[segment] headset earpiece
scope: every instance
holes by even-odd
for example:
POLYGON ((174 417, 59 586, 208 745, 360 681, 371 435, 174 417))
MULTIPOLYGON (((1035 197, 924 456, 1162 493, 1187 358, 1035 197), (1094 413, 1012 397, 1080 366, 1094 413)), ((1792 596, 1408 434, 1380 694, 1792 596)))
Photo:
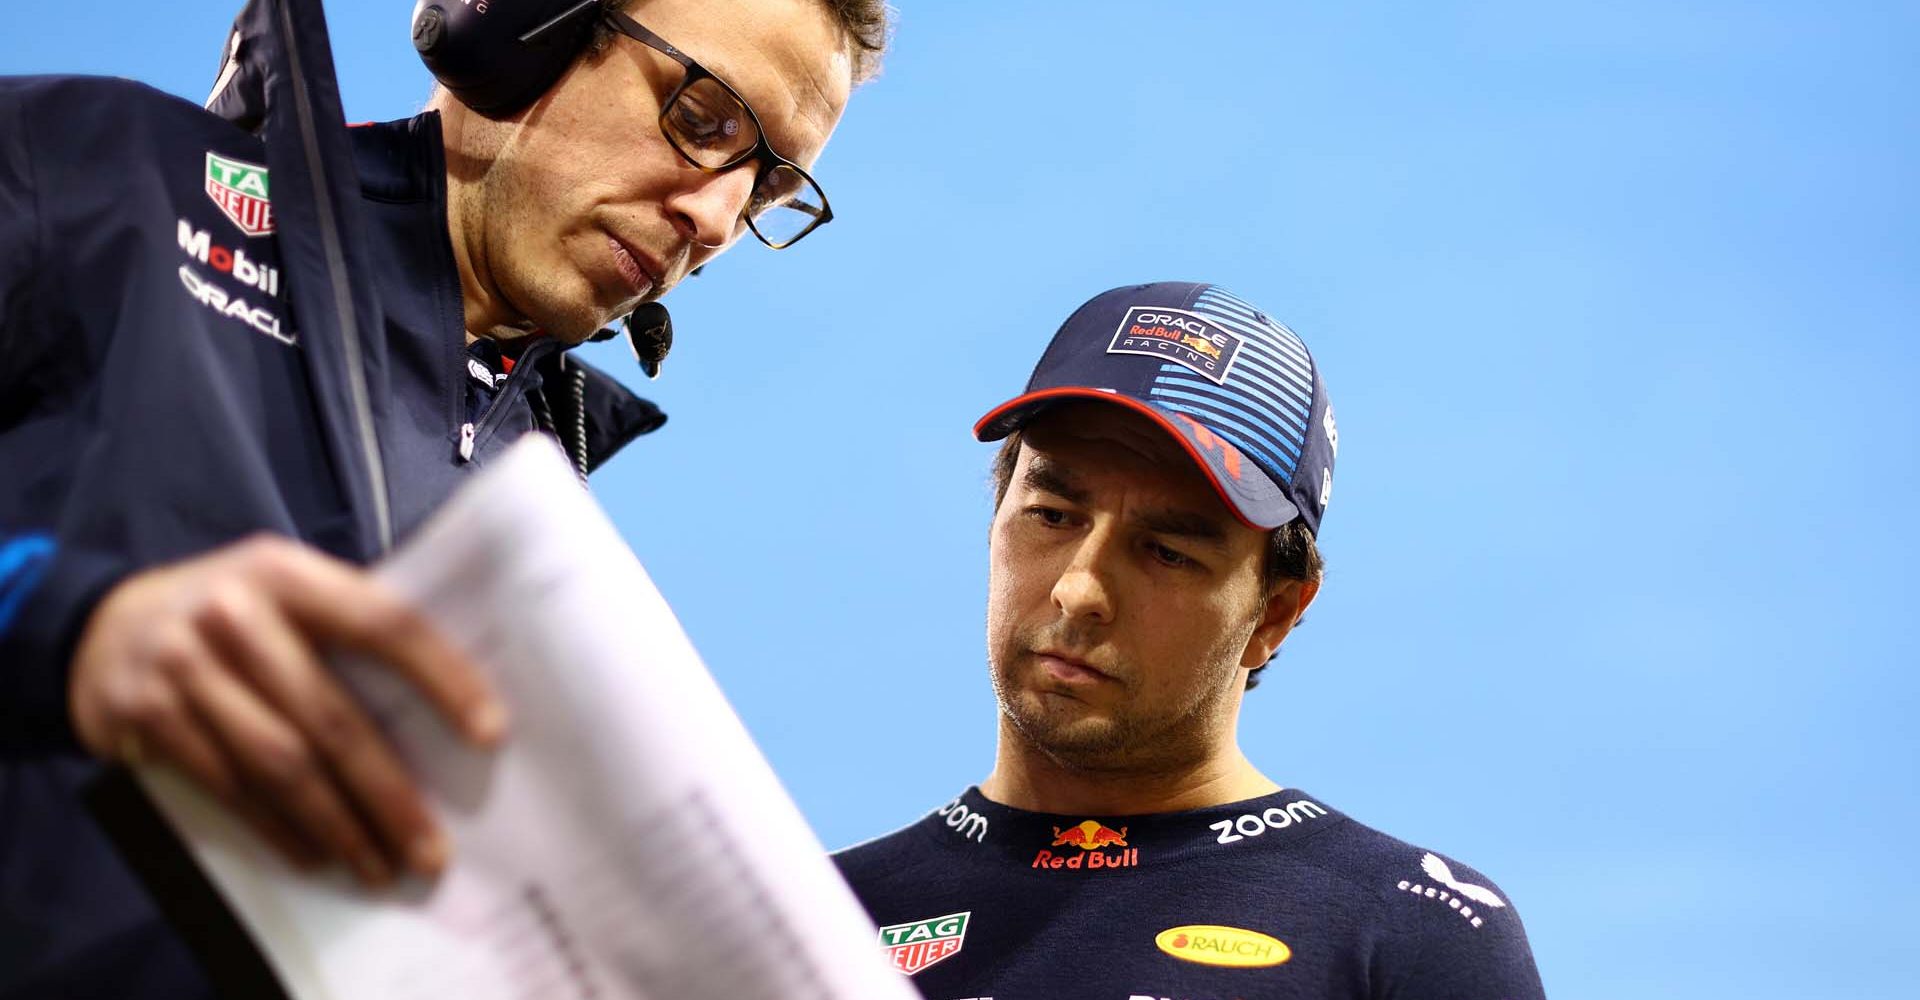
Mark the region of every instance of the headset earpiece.
POLYGON ((418 0, 412 19, 413 44, 434 77, 469 108, 492 117, 505 117, 531 104, 559 78, 587 44, 604 0, 418 0))

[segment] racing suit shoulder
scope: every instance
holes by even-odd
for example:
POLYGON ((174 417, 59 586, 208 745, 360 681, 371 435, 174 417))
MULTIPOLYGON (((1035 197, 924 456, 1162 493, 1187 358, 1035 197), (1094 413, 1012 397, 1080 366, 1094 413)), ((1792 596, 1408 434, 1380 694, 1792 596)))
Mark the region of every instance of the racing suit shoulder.
POLYGON ((985 834, 987 819, 968 810, 959 797, 903 828, 833 852, 831 859, 869 910, 885 910, 884 902, 896 889, 922 886, 943 881, 953 870, 948 855, 958 852, 962 861, 969 845, 985 834), (951 828, 946 825, 945 818, 959 816, 959 821, 951 828))
POLYGON ((1413 1000, 1497 996, 1514 1000, 1531 1000, 1545 996, 1522 921, 1506 892, 1480 871, 1451 857, 1409 843, 1349 818, 1336 832, 1302 845, 1299 860, 1336 877, 1349 888, 1349 911, 1379 925, 1381 943, 1376 966, 1375 995, 1413 1000))
POLYGON ((102 283, 116 276, 111 264, 142 231, 172 233, 175 206, 204 185, 211 155, 257 160, 264 156, 260 140, 191 103, 135 81, 109 77, 51 76, 0 77, 0 343, 9 361, 0 375, 0 389, 12 390, 0 404, 0 430, 28 399, 46 399, 50 385, 96 357, 99 346, 86 338, 111 325, 63 323, 48 311, 98 293, 102 283))

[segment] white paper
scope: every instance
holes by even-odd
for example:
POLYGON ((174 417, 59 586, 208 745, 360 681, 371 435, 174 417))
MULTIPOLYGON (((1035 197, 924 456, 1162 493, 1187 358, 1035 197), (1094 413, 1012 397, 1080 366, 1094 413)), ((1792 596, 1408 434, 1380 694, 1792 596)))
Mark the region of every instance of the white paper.
POLYGON ((379 667, 348 663, 341 668, 416 774, 455 844, 455 861, 441 877, 371 894, 342 873, 316 877, 296 872, 221 808, 163 770, 141 776, 231 905, 247 921, 296 1000, 454 1000, 912 998, 918 994, 882 957, 874 929, 726 701, 643 568, 549 442, 531 434, 462 489, 376 575, 410 599, 487 669, 513 714, 509 743, 492 755, 468 749, 412 690, 379 667))

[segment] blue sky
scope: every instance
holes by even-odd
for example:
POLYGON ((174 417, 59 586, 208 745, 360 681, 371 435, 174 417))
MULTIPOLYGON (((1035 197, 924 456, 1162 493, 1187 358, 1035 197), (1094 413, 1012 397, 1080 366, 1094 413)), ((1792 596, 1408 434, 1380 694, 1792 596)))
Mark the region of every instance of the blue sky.
MULTIPOLYGON (((1896 997, 1919 958, 1908 874, 1920 809, 1914 512, 1920 507, 1917 315, 1920 311, 1920 5, 1888 3, 1217 3, 1177 15, 1164 2, 907 4, 885 76, 862 91, 816 172, 836 206, 836 223, 782 255, 746 244, 669 298, 680 336, 664 378, 643 388, 673 415, 595 484, 824 840, 836 847, 902 824, 986 773, 995 719, 981 654, 989 448, 970 441, 972 419, 1019 389, 1054 326, 1083 299, 1110 286, 1155 279, 1215 280, 1289 323, 1316 351, 1341 418, 1342 461, 1322 540, 1331 572, 1319 602, 1244 712, 1243 745, 1267 772, 1391 833, 1464 859, 1494 876, 1523 913, 1553 997, 1896 997)), ((199 99, 236 3, 30 3, 9 5, 0 72, 115 72, 199 99)), ((428 90, 406 38, 406 1, 334 3, 335 44, 350 119, 404 117, 428 90)), ((596 360, 638 383, 632 363, 603 348, 596 360)))

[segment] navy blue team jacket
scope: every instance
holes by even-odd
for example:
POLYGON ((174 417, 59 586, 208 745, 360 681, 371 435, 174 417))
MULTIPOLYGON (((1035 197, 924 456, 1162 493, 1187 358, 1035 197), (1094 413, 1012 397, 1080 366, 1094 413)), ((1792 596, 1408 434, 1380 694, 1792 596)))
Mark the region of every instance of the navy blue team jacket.
POLYGON ((1132 817, 1051 815, 1008 808, 971 789, 912 826, 838 853, 834 859, 880 929, 878 945, 929 1000, 1356 1000, 1540 1000, 1544 994, 1519 917, 1500 889, 1474 869, 1370 829, 1298 790, 1194 811, 1132 817))
POLYGON ((458 482, 532 424, 527 394, 562 367, 585 374, 586 443, 592 465, 664 420, 657 409, 543 341, 529 348, 479 421, 467 416, 463 308, 445 218, 444 167, 436 115, 348 130, 341 123, 325 44, 307 52, 304 78, 276 69, 251 103, 266 115, 257 135, 198 107, 127 81, 64 77, 0 78, 0 1000, 28 997, 196 998, 210 994, 202 974, 77 798, 96 770, 70 732, 66 694, 69 658, 86 617, 103 592, 129 573, 264 531, 296 537, 343 558, 365 561, 419 522, 458 482), (384 468, 384 489, 366 457, 369 421, 384 468), (318 112, 319 129, 288 110, 301 101, 318 112), (386 529, 372 513, 378 498, 389 511, 386 529), (356 359, 364 407, 354 409, 356 359))

